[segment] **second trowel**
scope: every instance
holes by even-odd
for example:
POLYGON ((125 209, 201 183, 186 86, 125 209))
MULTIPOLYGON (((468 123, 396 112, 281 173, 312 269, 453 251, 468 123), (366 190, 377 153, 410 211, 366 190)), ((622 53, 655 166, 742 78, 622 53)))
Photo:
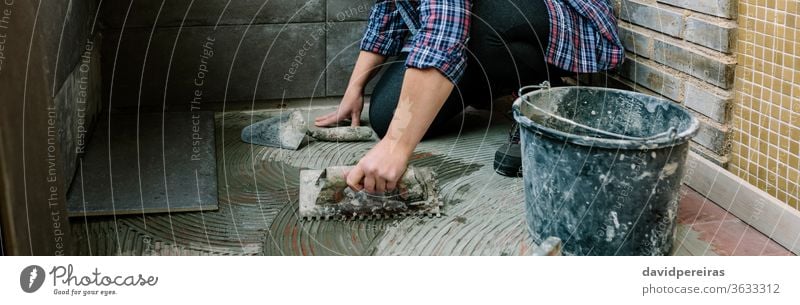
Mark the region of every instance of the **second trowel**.
POLYGON ((370 127, 361 127, 309 128, 300 111, 293 111, 269 118, 246 127, 242 130, 241 137, 242 141, 257 145, 287 149, 296 150, 301 146, 306 138, 306 135, 319 141, 334 142, 348 142, 369 141, 373 140, 374 134, 370 127))
POLYGON ((294 110, 293 112, 283 113, 278 116, 266 119, 248 126, 242 130, 241 137, 242 141, 252 144, 286 149, 297 150, 303 142, 308 131, 308 127, 300 112, 294 110))

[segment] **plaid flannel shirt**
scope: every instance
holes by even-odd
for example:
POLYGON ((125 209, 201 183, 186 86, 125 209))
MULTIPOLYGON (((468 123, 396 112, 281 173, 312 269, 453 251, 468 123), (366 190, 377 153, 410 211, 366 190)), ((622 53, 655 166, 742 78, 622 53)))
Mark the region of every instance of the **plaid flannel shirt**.
MULTIPOLYGON (((360 46, 362 50, 388 56, 396 55, 405 49, 410 51, 405 65, 416 68, 435 68, 456 84, 463 74, 466 67, 466 44, 469 34, 471 0, 378 0, 371 12, 365 34, 360 46), (407 40, 410 31, 417 32, 407 40), (413 25, 410 29, 407 24, 413 25)), ((550 37, 546 52, 546 58, 548 62, 564 70, 582 73, 598 72, 616 67, 624 60, 624 49, 617 33, 616 19, 607 0, 544 0, 550 17, 550 37)))
POLYGON ((624 49, 617 30, 617 22, 612 9, 607 0, 544 0, 550 15, 550 37, 546 55, 548 62, 564 70, 581 73, 591 73, 611 69, 622 63, 624 59, 624 49))
POLYGON ((389 56, 398 54, 407 43, 409 54, 406 62, 407 66, 421 69, 434 67, 439 70, 454 83, 458 82, 466 67, 466 42, 469 34, 470 16, 470 0, 378 0, 372 10, 364 37, 361 43, 362 50, 389 56), (412 31, 416 32, 411 38, 406 41, 406 36, 412 31), (411 29, 407 26, 408 22, 414 25, 411 29))

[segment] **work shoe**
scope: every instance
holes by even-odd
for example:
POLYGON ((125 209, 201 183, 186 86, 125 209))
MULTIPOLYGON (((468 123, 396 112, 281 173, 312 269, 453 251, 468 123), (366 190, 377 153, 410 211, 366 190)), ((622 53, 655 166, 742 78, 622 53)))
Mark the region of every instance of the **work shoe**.
POLYGON ((520 140, 520 133, 519 124, 514 123, 509 133, 508 143, 504 144, 498 148, 495 154, 494 168, 497 173, 508 177, 522 177, 522 164, 520 140))
MULTIPOLYGON (((494 167, 495 171, 503 176, 512 177, 522 177, 522 154, 520 142, 520 130, 519 126, 514 119, 511 110, 506 114, 514 123, 509 134, 509 142, 499 147, 495 154, 494 167)), ((560 76, 543 82, 536 86, 527 86, 511 94, 515 101, 520 97, 521 91, 535 89, 533 90, 549 89, 554 84, 563 84, 560 76)))

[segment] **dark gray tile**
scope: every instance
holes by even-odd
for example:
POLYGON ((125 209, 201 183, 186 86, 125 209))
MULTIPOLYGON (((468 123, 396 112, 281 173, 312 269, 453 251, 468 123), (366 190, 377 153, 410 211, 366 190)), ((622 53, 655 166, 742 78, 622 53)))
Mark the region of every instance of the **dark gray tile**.
POLYGON ((325 20, 325 0, 308 0, 304 1, 286 0, 236 0, 224 1, 220 0, 208 1, 172 0, 167 1, 155 0, 135 0, 131 6, 131 0, 103 1, 103 20, 110 28, 121 28, 124 23, 126 27, 152 27, 155 23, 159 26, 169 26, 219 25, 227 25, 248 24, 321 22, 325 20))
POLYGON ((38 18, 38 31, 45 33, 52 33, 54 39, 49 39, 44 41, 46 56, 54 59, 53 64, 46 67, 54 73, 50 94, 54 97, 61 89, 67 78, 78 64, 80 57, 84 51, 87 44, 93 37, 93 23, 97 5, 94 0, 85 1, 50 1, 43 3, 39 11, 41 15, 38 18))
POLYGON ((101 118, 85 157, 79 165, 80 169, 68 197, 68 210, 70 216, 116 215, 211 210, 218 208, 215 144, 215 125, 213 112, 184 112, 176 113, 141 114, 138 123, 136 114, 113 115, 110 121, 107 116, 101 118))
POLYGON ((324 63, 325 59, 325 34, 323 24, 288 24, 282 25, 225 26, 216 28, 210 27, 162 28, 155 31, 151 40, 149 29, 124 29, 118 54, 115 58, 120 33, 112 34, 106 41, 104 51, 104 77, 107 81, 106 94, 112 108, 168 104, 173 108, 178 105, 190 106, 190 102, 198 99, 202 102, 229 102, 319 96, 325 95, 324 63))
POLYGON ((70 185, 76 171, 78 156, 83 153, 95 120, 100 111, 102 88, 100 61, 100 41, 99 37, 89 44, 91 49, 82 54, 78 66, 69 74, 54 100, 56 110, 59 114, 56 118, 56 125, 58 129, 58 142, 61 170, 64 174, 65 187, 70 185))
POLYGON ((327 36, 327 57, 326 84, 327 88, 326 92, 328 96, 343 95, 355 64, 356 59, 360 50, 360 43, 366 22, 337 22, 332 24, 327 36))
POLYGON ((371 9, 375 2, 374 0, 327 0, 327 20, 339 22, 344 21, 362 21, 368 19, 371 9))

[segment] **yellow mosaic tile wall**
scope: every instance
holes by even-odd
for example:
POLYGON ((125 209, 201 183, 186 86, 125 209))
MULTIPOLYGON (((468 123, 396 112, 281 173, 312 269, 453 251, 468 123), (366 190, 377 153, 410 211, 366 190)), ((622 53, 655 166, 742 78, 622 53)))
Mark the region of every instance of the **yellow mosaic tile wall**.
POLYGON ((732 112, 732 143, 729 169, 742 178, 795 208, 800 208, 800 5, 798 0, 738 0, 738 40, 736 45, 738 64, 736 72, 735 95, 732 112))

